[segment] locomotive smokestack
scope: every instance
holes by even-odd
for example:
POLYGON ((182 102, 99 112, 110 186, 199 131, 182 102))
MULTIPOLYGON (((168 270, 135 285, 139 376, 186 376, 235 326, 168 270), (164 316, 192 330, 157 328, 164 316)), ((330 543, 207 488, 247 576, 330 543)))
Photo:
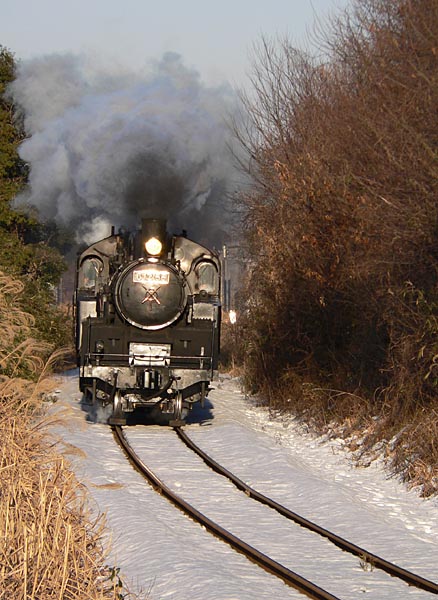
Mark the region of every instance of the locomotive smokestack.
POLYGON ((166 227, 166 219, 159 219, 143 218, 142 221, 142 238, 145 240, 152 237, 155 237, 161 240, 165 240, 167 234, 166 227))

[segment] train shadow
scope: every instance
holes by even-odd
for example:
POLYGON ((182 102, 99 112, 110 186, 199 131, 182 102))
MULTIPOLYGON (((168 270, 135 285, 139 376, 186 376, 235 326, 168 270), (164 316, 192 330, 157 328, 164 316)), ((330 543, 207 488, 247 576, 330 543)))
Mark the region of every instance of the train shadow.
POLYGON ((196 403, 191 410, 188 415, 186 419, 186 425, 193 425, 195 424, 205 426, 211 425, 214 418, 213 410, 214 406, 209 398, 206 398, 202 408, 201 403, 196 403))

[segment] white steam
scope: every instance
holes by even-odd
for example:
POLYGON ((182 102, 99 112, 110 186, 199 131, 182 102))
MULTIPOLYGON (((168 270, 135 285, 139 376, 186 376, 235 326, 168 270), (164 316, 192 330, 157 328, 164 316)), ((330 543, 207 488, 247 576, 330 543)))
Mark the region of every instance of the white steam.
POLYGON ((21 63, 15 80, 8 91, 16 104, 22 108, 28 138, 20 146, 20 155, 30 166, 30 186, 16 199, 19 206, 36 206, 42 219, 53 219, 75 229, 79 240, 90 242, 109 234, 110 226, 136 227, 143 216, 167 217, 171 229, 184 228, 197 235, 202 226, 202 238, 216 242, 218 230, 227 228, 226 219, 227 192, 232 191, 238 178, 228 147, 229 135, 224 119, 236 108, 236 98, 230 87, 207 88, 200 80, 198 73, 185 67, 178 55, 169 53, 153 65, 148 74, 122 73, 93 65, 83 56, 50 56, 21 63))

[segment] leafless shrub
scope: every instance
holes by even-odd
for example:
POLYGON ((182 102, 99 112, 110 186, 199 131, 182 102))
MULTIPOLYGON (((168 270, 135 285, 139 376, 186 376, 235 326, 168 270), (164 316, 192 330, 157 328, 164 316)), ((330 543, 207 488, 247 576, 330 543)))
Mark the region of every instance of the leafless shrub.
POLYGON ((438 102, 438 0, 355 0, 350 12, 336 19, 321 40, 322 58, 317 59, 293 48, 287 39, 274 42, 263 40, 257 49, 253 82, 254 94, 242 98, 250 116, 245 127, 236 132, 251 159, 248 166, 256 182, 255 188, 240 199, 246 210, 246 236, 255 260, 242 325, 248 350, 246 364, 257 387, 269 391, 274 399, 283 394, 288 372, 317 389, 342 390, 342 394, 297 394, 296 408, 315 407, 325 414, 351 420, 352 413, 380 415, 389 428, 413 419, 416 413, 436 406, 438 347, 437 340, 438 326, 438 223, 436 146, 438 137, 436 110, 438 102))

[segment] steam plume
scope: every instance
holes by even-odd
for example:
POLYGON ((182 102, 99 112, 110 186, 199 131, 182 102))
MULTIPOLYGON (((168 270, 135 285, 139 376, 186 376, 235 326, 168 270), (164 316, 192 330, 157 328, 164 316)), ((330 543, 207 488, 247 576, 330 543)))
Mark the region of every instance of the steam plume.
POLYGON ((136 227, 143 216, 166 217, 172 229, 185 228, 197 235, 212 243, 218 243, 218 230, 228 228, 224 217, 227 192, 231 191, 238 177, 227 149, 227 129, 223 120, 236 104, 235 95, 229 87, 208 88, 203 85, 197 72, 185 67, 179 55, 168 53, 153 65, 148 74, 122 73, 93 65, 83 56, 55 55, 24 62, 19 65, 17 77, 10 87, 10 96, 23 110, 26 130, 30 136, 20 147, 20 155, 30 166, 30 187, 16 199, 19 206, 34 205, 43 219, 54 219, 75 229, 78 240, 91 242, 109 234, 110 225, 136 227))

